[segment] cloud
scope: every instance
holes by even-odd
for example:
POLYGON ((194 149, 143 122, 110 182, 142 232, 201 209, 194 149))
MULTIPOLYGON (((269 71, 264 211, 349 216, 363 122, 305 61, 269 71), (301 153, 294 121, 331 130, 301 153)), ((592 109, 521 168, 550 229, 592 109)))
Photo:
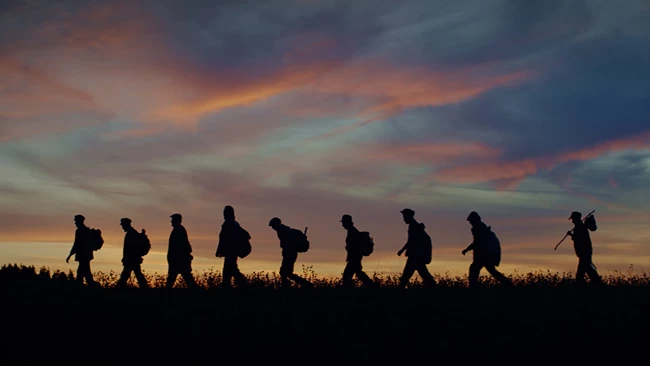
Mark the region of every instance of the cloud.
POLYGON ((537 158, 511 162, 493 163, 487 162, 443 169, 434 173, 435 179, 442 182, 465 183, 481 183, 504 179, 522 179, 528 176, 534 175, 544 170, 548 170, 558 165, 574 161, 584 161, 593 159, 608 153, 638 149, 650 149, 650 132, 628 138, 611 141, 585 149, 561 153, 537 158))
MULTIPOLYGON (((544 266, 575 269, 575 258, 547 251, 566 230, 568 211, 596 209, 604 224, 596 234, 603 263, 621 264, 639 255, 645 213, 650 203, 644 194, 650 179, 647 124, 649 95, 645 81, 650 76, 646 6, 622 7, 599 1, 526 3, 498 1, 487 4, 411 2, 406 3, 286 2, 115 2, 69 1, 4 1, 0 31, 0 153, 2 177, 1 241, 51 240, 69 242, 72 215, 82 212, 104 229, 117 255, 122 236, 116 220, 126 215, 152 233, 161 254, 169 231, 169 213, 183 212, 199 258, 211 263, 223 205, 234 204, 242 223, 251 228, 257 244, 250 263, 274 269, 279 255, 274 233, 266 226, 270 217, 279 216, 296 227, 309 226, 315 249, 303 259, 322 268, 341 270, 344 233, 338 221, 343 213, 351 213, 360 227, 370 230, 377 237, 377 253, 367 262, 370 268, 402 269, 403 259, 395 256, 407 233, 398 210, 411 206, 436 239, 435 268, 466 269, 469 259, 458 254, 471 238, 465 218, 470 210, 478 210, 503 238, 506 266, 544 266), (619 213, 629 221, 613 219, 619 213)), ((165 267, 163 254, 155 265, 165 267)))

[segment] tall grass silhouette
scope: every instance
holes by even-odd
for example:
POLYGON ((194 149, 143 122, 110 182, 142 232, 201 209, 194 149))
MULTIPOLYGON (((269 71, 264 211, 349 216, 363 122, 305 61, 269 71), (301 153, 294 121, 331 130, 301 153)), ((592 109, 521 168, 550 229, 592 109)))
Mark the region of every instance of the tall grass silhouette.
MULTIPOLYGON (((58 270, 53 271, 46 267, 37 268, 33 266, 21 264, 5 264, 0 269, 0 284, 18 284, 26 282, 32 282, 44 285, 52 284, 59 285, 77 285, 75 274, 72 270, 65 272, 58 270)), ((575 273, 567 272, 536 271, 538 272, 520 273, 516 272, 508 277, 512 280, 516 287, 539 288, 547 288, 571 286, 575 283, 575 273)), ((650 287, 650 276, 645 272, 635 273, 634 267, 630 266, 626 272, 616 271, 612 274, 602 276, 604 283, 609 286, 624 287, 650 287)), ((277 272, 253 272, 245 275, 252 288, 276 289, 282 287, 281 278, 277 272)), ((222 281, 221 271, 212 268, 201 272, 193 272, 199 287, 206 290, 220 288, 222 281)), ((311 266, 303 266, 302 271, 304 277, 313 283, 315 288, 337 288, 341 286, 341 279, 337 277, 319 278, 311 266)), ((468 279, 466 275, 453 277, 446 274, 433 274, 437 287, 450 288, 458 288, 467 287, 468 279)), ((98 286, 104 288, 114 288, 121 273, 113 271, 107 273, 99 271, 93 274, 98 286)), ((396 288, 399 282, 399 275, 386 275, 374 272, 371 277, 380 288, 396 288)), ((167 273, 145 273, 145 277, 152 288, 164 288, 167 280, 167 273)), ((487 287, 499 287, 498 283, 491 276, 481 276, 481 283, 487 287)), ((410 281, 410 287, 421 287, 422 283, 420 277, 416 276, 410 281)), ((175 283, 175 288, 188 288, 183 279, 179 277, 175 283)), ((134 277, 130 277, 128 287, 138 287, 134 277)), ((360 281, 355 281, 356 287, 362 287, 360 281)))

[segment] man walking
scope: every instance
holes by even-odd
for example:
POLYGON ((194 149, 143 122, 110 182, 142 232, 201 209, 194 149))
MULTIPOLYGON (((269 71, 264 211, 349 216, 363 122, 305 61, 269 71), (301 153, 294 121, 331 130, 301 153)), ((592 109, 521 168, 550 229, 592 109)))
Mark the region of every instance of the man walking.
POLYGON ((473 250, 473 261, 469 268, 469 287, 476 287, 481 269, 484 268, 496 279, 503 285, 507 287, 513 287, 513 282, 496 269, 500 261, 500 255, 498 258, 493 252, 489 250, 490 235, 494 235, 489 227, 481 221, 480 215, 477 212, 473 211, 468 215, 467 220, 472 226, 471 231, 473 238, 473 242, 461 252, 464 256, 468 251, 473 250))
POLYGON ((592 256, 593 252, 592 243, 587 225, 581 220, 582 216, 581 212, 573 211, 569 218, 574 223, 574 229, 566 233, 571 237, 574 243, 574 248, 576 255, 579 259, 576 277, 576 282, 579 284, 584 284, 585 280, 585 274, 589 276, 590 280, 595 284, 602 285, 603 283, 592 262, 592 256))
POLYGON ((132 226, 132 220, 128 218, 121 218, 120 224, 125 233, 123 251, 123 256, 122 260, 123 266, 123 270, 116 286, 116 287, 121 288, 125 287, 132 271, 134 273, 140 288, 148 288, 149 286, 141 268, 143 261, 142 239, 140 236, 145 234, 136 231, 132 226))
POLYGON ((414 217, 415 213, 412 209, 406 208, 401 211, 405 223, 408 224, 408 239, 406 244, 397 253, 399 257, 406 250, 407 261, 398 286, 400 288, 405 288, 413 274, 417 271, 421 278, 425 287, 430 287, 436 284, 426 265, 431 262, 432 252, 432 246, 431 239, 425 230, 425 225, 416 221, 414 217))
POLYGON ((191 264, 193 259, 192 250, 186 229, 182 224, 182 215, 177 213, 170 216, 171 220, 172 231, 169 238, 169 243, 167 257, 169 268, 167 283, 165 288, 172 289, 178 275, 181 275, 189 288, 196 288, 197 286, 194 278, 192 274, 192 269, 191 264))
POLYGON ((70 252, 66 259, 66 263, 69 263, 70 258, 75 254, 75 258, 74 260, 78 262, 77 277, 77 281, 82 285, 85 278, 87 285, 95 285, 96 283, 93 278, 90 266, 90 261, 94 259, 92 243, 90 236, 90 228, 85 225, 85 217, 79 214, 74 217, 74 222, 76 226, 74 242, 70 252))
POLYGON ((225 206, 223 213, 224 220, 219 237, 219 242, 217 248, 216 257, 224 257, 224 264, 222 276, 223 277, 222 288, 230 288, 233 276, 238 287, 247 287, 247 280, 238 268, 237 261, 243 246, 249 244, 250 235, 245 231, 235 219, 235 214, 233 206, 225 206))
POLYGON ((296 245, 297 238, 293 236, 301 233, 281 223, 281 219, 274 217, 269 221, 269 226, 275 230, 280 241, 280 246, 282 249, 282 263, 280 269, 280 274, 283 287, 288 287, 291 279, 303 287, 313 287, 312 283, 294 273, 294 268, 298 255, 298 251, 296 245))
POLYGON ((351 215, 345 214, 341 218, 342 227, 347 230, 346 243, 346 248, 347 254, 346 261, 347 263, 342 276, 342 283, 343 287, 353 287, 352 278, 355 275, 362 282, 364 286, 373 287, 374 283, 370 277, 362 270, 362 262, 363 255, 360 244, 360 232, 354 225, 351 215))

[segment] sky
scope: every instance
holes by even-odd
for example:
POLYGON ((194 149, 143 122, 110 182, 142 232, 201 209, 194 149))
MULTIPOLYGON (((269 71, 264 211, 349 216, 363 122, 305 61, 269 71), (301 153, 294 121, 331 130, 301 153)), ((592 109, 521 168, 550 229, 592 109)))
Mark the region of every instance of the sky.
POLYGON ((465 276, 472 257, 460 253, 472 240, 467 215, 476 210, 501 239, 503 273, 539 271, 574 272, 578 262, 569 239, 554 252, 553 248, 572 226, 568 218, 572 211, 594 212, 599 229, 592 233, 595 266, 603 273, 650 270, 650 88, 650 1, 471 1, 459 0, 393 1, 277 0, 263 1, 86 1, 0 0, 0 261, 74 271, 76 262, 64 263, 74 236, 73 216, 82 213, 88 226, 102 229, 106 242, 92 263, 93 271, 119 271, 124 233, 119 225, 120 217, 130 217, 136 230, 146 229, 154 247, 143 263, 144 273, 165 273, 170 214, 182 213, 194 252, 194 270, 221 269, 223 260, 214 256, 225 204, 234 206, 238 222, 252 234, 253 252, 239 263, 243 273, 278 271, 281 258, 278 238, 267 223, 275 215, 292 228, 307 229, 312 249, 298 257, 297 270, 310 265, 318 276, 340 276, 345 264, 345 231, 338 220, 350 213, 357 227, 375 237, 375 252, 363 261, 367 273, 397 274, 402 271, 406 259, 395 254, 407 240, 407 229, 399 210, 411 207, 433 240, 432 273, 465 276))

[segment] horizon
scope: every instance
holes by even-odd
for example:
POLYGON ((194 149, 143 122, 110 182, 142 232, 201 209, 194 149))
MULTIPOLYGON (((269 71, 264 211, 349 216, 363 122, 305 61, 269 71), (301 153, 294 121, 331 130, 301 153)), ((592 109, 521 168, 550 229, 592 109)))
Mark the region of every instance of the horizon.
POLYGON ((165 273, 170 214, 181 213, 194 251, 193 271, 223 267, 223 259, 214 257, 224 206, 233 205, 238 221, 252 234, 252 254, 238 262, 243 273, 279 271, 281 258, 279 241, 267 222, 274 216, 295 229, 309 228, 310 251, 298 255, 296 273, 310 265, 318 276, 339 277, 345 266, 345 231, 340 224, 341 215, 350 214, 359 230, 369 231, 375 242, 374 253, 362 260, 365 273, 401 273, 407 259, 396 254, 406 241, 407 231, 399 210, 410 207, 433 240, 432 273, 466 276, 472 258, 460 252, 472 241, 467 215, 476 210, 500 238, 503 253, 499 270, 504 273, 546 271, 575 273, 578 262, 570 237, 554 252, 553 248, 571 227, 570 212, 594 213, 599 230, 592 232, 593 261, 601 275, 627 271, 650 272, 650 108, 650 47, 650 2, 627 7, 599 0, 572 2, 517 2, 421 1, 362 3, 287 0, 249 3, 169 2, 14 0, 0 4, 0 251, 0 264, 21 264, 75 271, 77 262, 64 263, 74 239, 73 215, 84 214, 87 226, 101 229, 106 243, 91 263, 92 271, 120 271, 123 234, 118 219, 130 216, 136 229, 146 229, 153 246, 142 267, 145 273, 165 273))

